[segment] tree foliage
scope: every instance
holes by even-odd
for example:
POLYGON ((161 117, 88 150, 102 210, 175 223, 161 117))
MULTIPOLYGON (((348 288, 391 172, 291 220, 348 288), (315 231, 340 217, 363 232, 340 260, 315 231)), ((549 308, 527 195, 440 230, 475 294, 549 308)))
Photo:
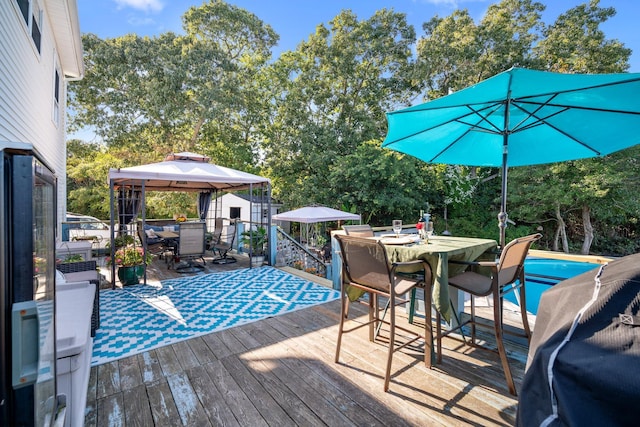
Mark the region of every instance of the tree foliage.
MULTIPOLYGON (((158 161, 168 152, 193 151, 209 155, 214 163, 268 176, 272 180, 273 194, 290 209, 314 203, 357 211, 372 225, 389 224, 394 217, 413 222, 429 202, 437 230, 496 238, 500 186, 496 168, 460 168, 452 178, 443 165, 428 165, 413 158, 379 148, 387 127, 385 112, 449 94, 514 66, 571 73, 603 73, 627 71, 630 52, 621 41, 608 39, 600 27, 616 12, 594 0, 565 11, 551 25, 541 21, 545 5, 531 0, 502 0, 491 5, 477 23, 464 8, 444 17, 434 16, 424 23, 419 37, 404 15, 385 8, 363 20, 347 9, 317 28, 295 50, 270 58, 279 36, 255 15, 219 0, 211 0, 188 10, 183 17, 184 34, 165 33, 151 38, 132 35, 103 40, 91 34, 84 34, 86 78, 70 85, 70 130, 90 128, 97 136, 97 145, 69 141, 68 181, 70 209, 104 218, 108 213, 108 189, 106 181, 108 168, 158 161), (464 184, 464 198, 452 193, 452 183, 464 184), (446 203, 448 210, 448 224, 442 222, 446 203)), ((619 254, 637 250, 639 203, 625 182, 637 182, 637 147, 604 158, 510 169, 508 203, 517 226, 507 228, 507 239, 542 228, 545 235, 541 246, 583 252, 592 250, 619 254)), ((192 195, 161 194, 150 197, 149 214, 166 217, 178 211, 195 212, 192 195)))
MULTIPOLYGON (((320 203, 336 207, 337 183, 331 179, 331 170, 343 157, 352 155, 365 141, 380 137, 386 130, 385 110, 396 102, 407 99, 411 91, 407 77, 411 69, 411 45, 415 40, 414 30, 406 23, 405 15, 382 9, 368 19, 359 21, 351 11, 343 11, 330 22, 330 28, 320 25, 307 41, 301 43, 296 51, 285 53, 272 65, 279 84, 274 119, 265 143, 267 171, 274 181, 274 194, 289 206, 299 206, 311 203, 320 203)), ((345 189, 355 191, 362 184, 361 180, 349 181, 353 187, 345 189)), ((362 210, 363 216, 370 216, 374 212, 362 210)))

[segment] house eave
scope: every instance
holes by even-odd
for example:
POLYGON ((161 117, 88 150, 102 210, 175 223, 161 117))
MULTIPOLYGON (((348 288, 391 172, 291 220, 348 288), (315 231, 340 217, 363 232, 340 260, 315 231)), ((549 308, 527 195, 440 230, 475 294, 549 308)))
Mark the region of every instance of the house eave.
POLYGON ((47 10, 55 39, 61 67, 63 73, 66 78, 73 79, 81 79, 84 75, 83 51, 81 37, 80 27, 78 15, 77 0, 45 0, 47 10))

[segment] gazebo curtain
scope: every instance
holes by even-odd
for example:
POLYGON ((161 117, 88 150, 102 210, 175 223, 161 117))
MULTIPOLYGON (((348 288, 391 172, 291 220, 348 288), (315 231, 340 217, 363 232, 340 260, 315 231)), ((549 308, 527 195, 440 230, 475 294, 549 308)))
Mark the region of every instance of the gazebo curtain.
POLYGON ((140 211, 141 201, 141 191, 139 190, 127 188, 122 188, 118 190, 118 220, 120 225, 123 226, 132 222, 138 215, 140 211))
POLYGON ((198 195, 198 213, 200 220, 204 220, 207 218, 207 214, 210 206, 212 195, 212 191, 207 191, 205 192, 200 192, 198 195))

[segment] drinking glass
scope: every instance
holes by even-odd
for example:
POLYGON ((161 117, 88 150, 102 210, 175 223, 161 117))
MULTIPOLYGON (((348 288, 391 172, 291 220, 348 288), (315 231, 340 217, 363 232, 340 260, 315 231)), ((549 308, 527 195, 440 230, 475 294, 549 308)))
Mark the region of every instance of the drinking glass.
POLYGON ((430 222, 426 222, 424 226, 425 226, 427 237, 427 238, 431 238, 434 232, 434 225, 432 221, 428 221, 430 222))
POLYGON ((398 238, 400 233, 402 230, 402 220, 393 220, 392 223, 393 230, 396 235, 397 239, 398 238))

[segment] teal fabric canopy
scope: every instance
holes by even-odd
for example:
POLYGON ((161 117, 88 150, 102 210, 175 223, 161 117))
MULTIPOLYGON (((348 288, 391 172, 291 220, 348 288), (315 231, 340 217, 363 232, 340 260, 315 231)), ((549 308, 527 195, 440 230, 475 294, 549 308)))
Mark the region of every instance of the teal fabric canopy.
POLYGON ((414 156, 426 162, 502 168, 502 202, 500 215, 501 245, 504 245, 504 229, 506 225, 506 188, 508 167, 548 163, 602 156, 640 143, 640 73, 602 74, 564 74, 513 68, 479 83, 449 95, 426 103, 387 113, 388 131, 383 147, 414 156))

